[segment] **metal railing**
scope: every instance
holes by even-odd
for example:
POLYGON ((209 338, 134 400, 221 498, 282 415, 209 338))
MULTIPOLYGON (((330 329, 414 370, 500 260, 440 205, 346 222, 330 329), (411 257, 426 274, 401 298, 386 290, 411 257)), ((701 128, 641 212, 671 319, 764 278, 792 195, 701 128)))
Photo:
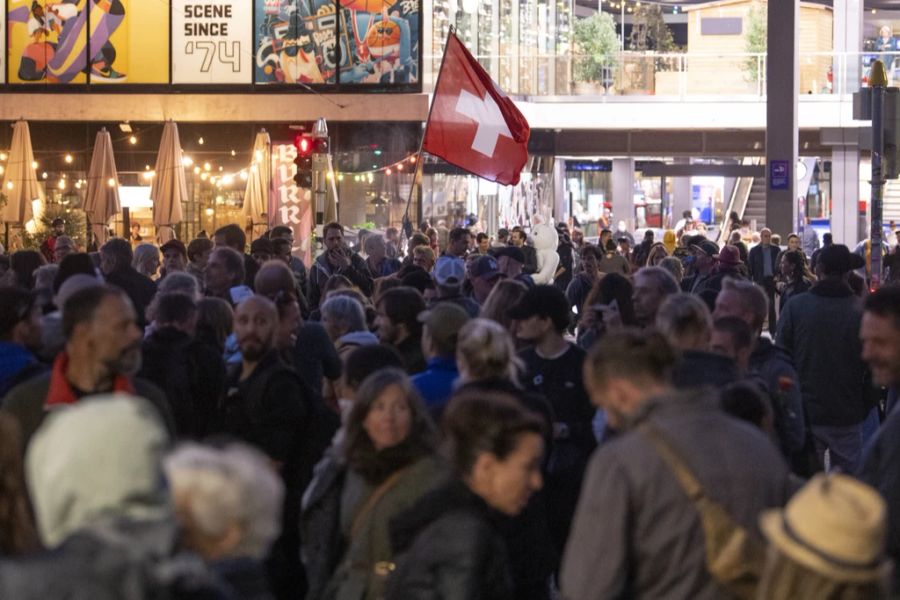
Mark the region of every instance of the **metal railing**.
MULTIPOLYGON (((508 94, 532 98, 537 101, 542 97, 590 97, 612 100, 619 96, 634 100, 644 97, 686 98, 726 96, 761 99, 766 96, 766 53, 672 53, 664 54, 623 51, 600 60, 580 54, 556 54, 480 55, 475 57, 508 94)), ((900 53, 868 53, 806 52, 799 55, 800 96, 839 96, 843 99, 865 84, 869 65, 876 59, 882 59, 888 67, 889 84, 900 83, 900 53)), ((425 57, 423 84, 425 91, 431 92, 440 64, 440 56, 425 57)))

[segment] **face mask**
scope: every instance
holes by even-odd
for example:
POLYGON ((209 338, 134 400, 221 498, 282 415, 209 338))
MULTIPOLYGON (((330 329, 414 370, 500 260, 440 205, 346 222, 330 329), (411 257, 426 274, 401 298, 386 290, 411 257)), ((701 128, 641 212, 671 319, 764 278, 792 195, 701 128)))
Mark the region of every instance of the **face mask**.
POLYGON ((689 268, 693 267, 695 262, 696 262, 696 257, 692 255, 685 257, 682 261, 683 265, 686 269, 689 268))

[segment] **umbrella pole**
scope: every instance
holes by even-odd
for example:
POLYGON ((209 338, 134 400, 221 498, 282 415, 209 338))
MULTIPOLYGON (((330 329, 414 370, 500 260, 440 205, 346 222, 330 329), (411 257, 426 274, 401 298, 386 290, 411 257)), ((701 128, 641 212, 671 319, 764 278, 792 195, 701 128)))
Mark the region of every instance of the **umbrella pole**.
POLYGON ((7 254, 9 254, 9 224, 10 223, 6 222, 4 223, 5 229, 5 235, 4 248, 7 254))
POLYGON ((123 215, 123 237, 127 240, 131 241, 130 209, 127 207, 123 207, 122 211, 123 215))

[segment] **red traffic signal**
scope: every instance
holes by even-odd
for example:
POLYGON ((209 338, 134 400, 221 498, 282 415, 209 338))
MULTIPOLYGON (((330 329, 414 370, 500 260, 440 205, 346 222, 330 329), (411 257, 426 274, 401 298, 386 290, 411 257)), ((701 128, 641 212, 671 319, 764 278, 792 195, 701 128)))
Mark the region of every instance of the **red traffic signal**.
POLYGON ((298 156, 303 157, 309 156, 313 150, 313 140, 311 136, 304 134, 295 136, 294 144, 298 154, 298 156))

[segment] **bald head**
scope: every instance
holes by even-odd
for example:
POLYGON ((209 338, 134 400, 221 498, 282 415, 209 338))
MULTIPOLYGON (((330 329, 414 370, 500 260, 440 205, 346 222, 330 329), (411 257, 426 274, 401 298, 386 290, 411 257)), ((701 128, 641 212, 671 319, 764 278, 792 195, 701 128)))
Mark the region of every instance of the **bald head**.
POLYGON ((238 305, 235 311, 234 326, 236 337, 245 363, 253 363, 257 362, 274 348, 275 336, 278 324, 278 314, 275 304, 263 296, 254 295, 238 305))
POLYGON ((268 261, 261 266, 254 280, 254 287, 257 293, 268 298, 273 298, 279 293, 295 295, 296 283, 293 274, 287 264, 280 261, 268 261))

